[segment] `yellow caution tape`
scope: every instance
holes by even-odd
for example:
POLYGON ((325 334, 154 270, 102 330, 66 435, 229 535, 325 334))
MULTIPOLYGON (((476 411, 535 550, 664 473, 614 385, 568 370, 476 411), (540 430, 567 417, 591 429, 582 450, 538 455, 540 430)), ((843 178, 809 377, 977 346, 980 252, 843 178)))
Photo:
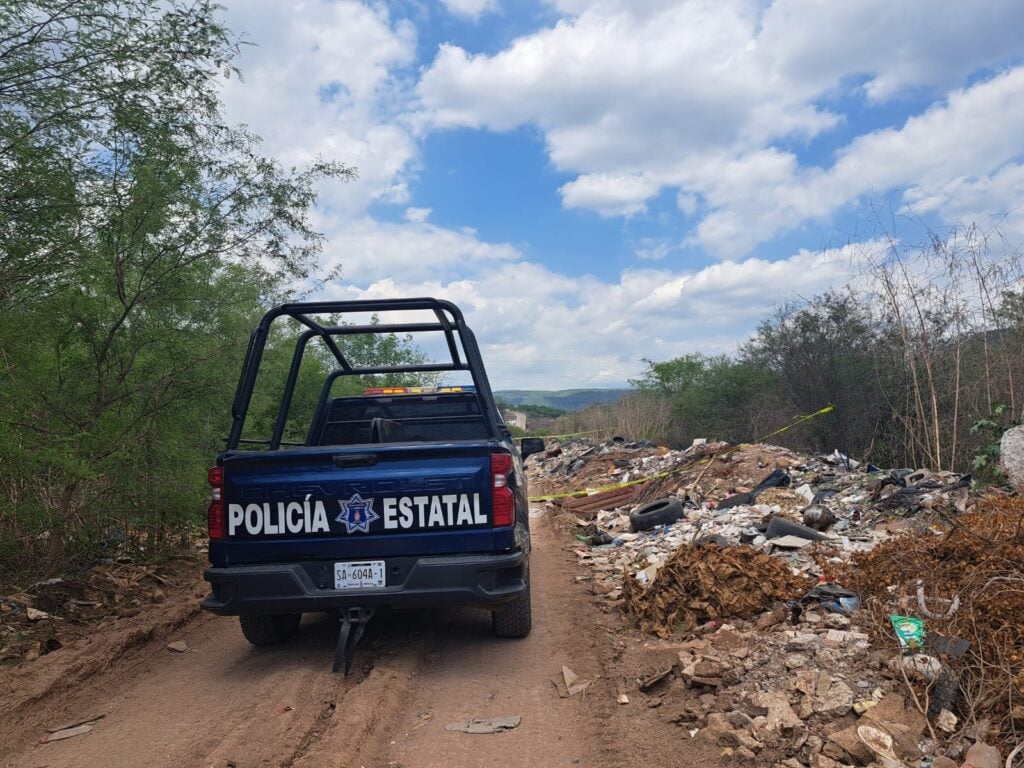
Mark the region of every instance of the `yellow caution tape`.
POLYGON ((835 405, 828 405, 811 414, 802 416, 795 418, 792 423, 756 439, 755 442, 759 443, 769 438, 782 433, 794 427, 819 416, 827 414, 835 410, 835 405))
POLYGON ((528 497, 530 502, 548 501, 561 498, 574 497, 582 497, 599 493, 606 491, 638 485, 652 480, 669 476, 670 472, 664 472, 658 474, 630 481, 603 486, 595 489, 585 489, 557 494, 534 497, 528 497))
MULTIPOLYGON (((626 482, 608 485, 593 489, 585 489, 557 494, 533 497, 528 498, 528 502, 539 502, 571 497, 581 497, 641 484, 651 480, 663 478, 673 474, 671 470, 654 475, 626 482)), ((827 414, 835 410, 835 405, 828 405, 811 414, 796 417, 792 423, 756 439, 754 442, 760 443, 769 438, 782 433, 796 426, 819 416, 827 414)), ((604 430, 593 430, 591 431, 559 436, 547 436, 550 437, 562 437, 593 433, 604 430)), ((718 453, 710 458, 712 460, 718 457, 718 453)), ((732 449, 727 449, 725 453, 732 449)))

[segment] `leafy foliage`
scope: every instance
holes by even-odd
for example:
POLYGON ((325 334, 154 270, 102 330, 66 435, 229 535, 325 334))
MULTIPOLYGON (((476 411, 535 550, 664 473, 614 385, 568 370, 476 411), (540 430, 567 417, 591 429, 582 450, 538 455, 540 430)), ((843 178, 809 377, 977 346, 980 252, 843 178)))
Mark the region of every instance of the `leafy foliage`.
MULTIPOLYGON (((128 548, 151 552, 191 533, 205 504, 205 470, 226 434, 230 401, 250 330, 268 306, 283 298, 295 278, 309 275, 323 240, 307 220, 319 179, 353 179, 354 169, 321 159, 302 169, 287 169, 259 154, 258 138, 222 119, 216 80, 231 73, 239 41, 219 22, 217 6, 205 0, 0 0, 0 574, 44 574, 128 548)), ((407 338, 353 339, 352 357, 362 361, 416 359, 407 338)), ((315 403, 326 360, 321 354, 304 367, 296 405, 315 403)), ((267 376, 283 382, 292 344, 274 338, 268 350, 267 376)), ((255 408, 257 423, 277 407, 265 401, 255 408)), ((301 432, 298 414, 290 432, 301 432)))

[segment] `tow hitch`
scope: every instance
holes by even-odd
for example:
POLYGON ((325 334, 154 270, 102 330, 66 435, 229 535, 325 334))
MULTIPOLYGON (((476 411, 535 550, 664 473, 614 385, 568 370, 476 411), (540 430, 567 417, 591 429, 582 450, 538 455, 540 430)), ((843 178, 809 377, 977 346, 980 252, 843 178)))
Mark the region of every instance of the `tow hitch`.
POLYGON ((367 622, 374 616, 375 608, 352 607, 345 609, 340 619, 341 624, 339 637, 335 652, 332 672, 337 673, 343 670, 346 677, 350 673, 355 647, 363 635, 367 622))

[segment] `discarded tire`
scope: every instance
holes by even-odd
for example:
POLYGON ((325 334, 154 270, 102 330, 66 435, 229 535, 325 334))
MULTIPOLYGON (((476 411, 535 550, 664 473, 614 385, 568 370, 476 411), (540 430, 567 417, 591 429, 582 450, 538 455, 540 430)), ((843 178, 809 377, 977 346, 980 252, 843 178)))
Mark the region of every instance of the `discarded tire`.
POLYGON ((776 516, 771 519, 764 534, 770 539, 791 535, 811 540, 829 540, 830 537, 809 527, 794 522, 781 517, 776 516))
POLYGON ((630 514, 631 529, 635 532, 648 530, 658 525, 669 524, 683 517, 684 511, 681 503, 675 499, 662 499, 640 506, 630 514))
POLYGON ((283 614, 279 615, 240 615, 240 623, 243 634, 250 643, 257 646, 275 645, 286 641, 296 634, 303 614, 283 614))

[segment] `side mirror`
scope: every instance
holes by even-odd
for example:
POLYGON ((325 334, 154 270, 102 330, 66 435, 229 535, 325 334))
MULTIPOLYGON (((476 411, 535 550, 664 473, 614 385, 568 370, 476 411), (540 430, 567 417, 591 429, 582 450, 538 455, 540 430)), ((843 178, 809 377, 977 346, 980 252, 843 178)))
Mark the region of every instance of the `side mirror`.
POLYGON ((539 438, 523 438, 521 441, 521 455, 524 460, 530 455, 542 452, 545 450, 545 444, 543 439, 539 438))

